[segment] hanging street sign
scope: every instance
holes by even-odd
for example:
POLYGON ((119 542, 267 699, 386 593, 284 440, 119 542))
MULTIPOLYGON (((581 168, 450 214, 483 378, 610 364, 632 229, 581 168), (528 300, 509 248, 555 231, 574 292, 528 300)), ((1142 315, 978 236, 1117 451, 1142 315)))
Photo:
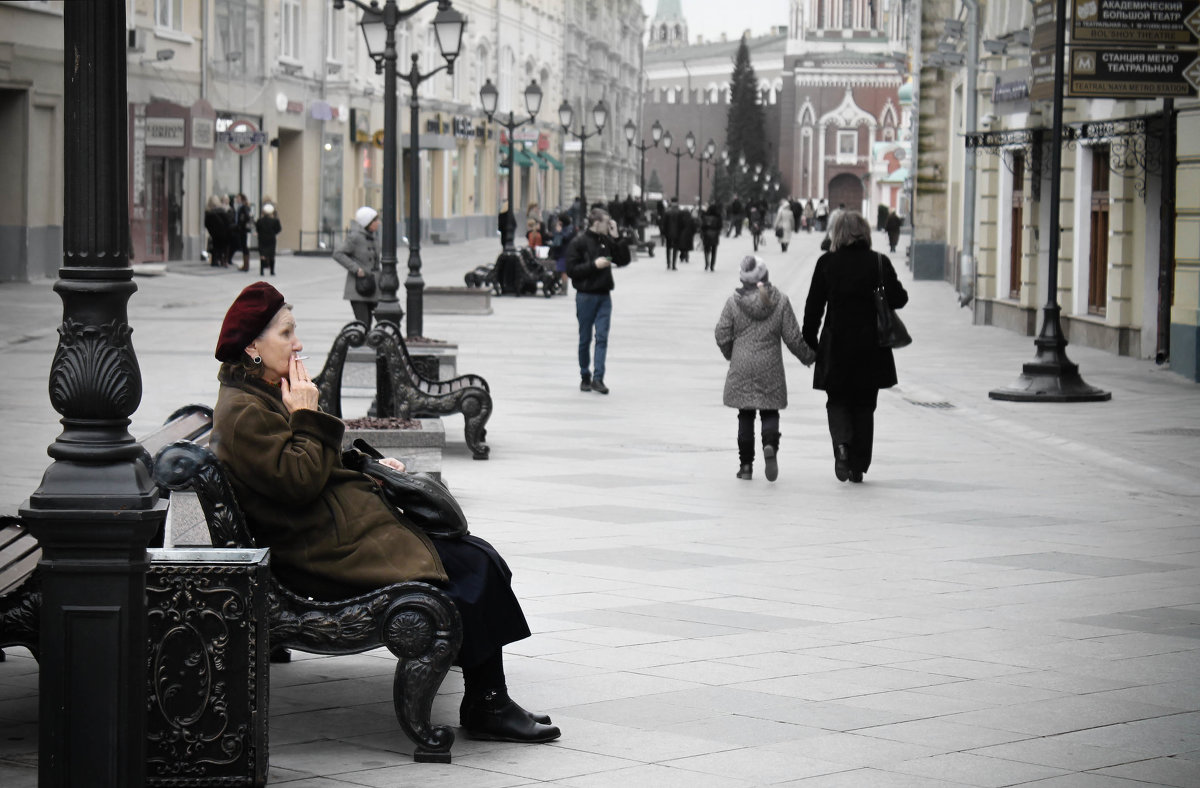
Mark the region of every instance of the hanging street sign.
POLYGON ((1144 45, 1195 46, 1200 38, 1200 0, 1074 0, 1071 36, 1071 44, 1144 45))
POLYGON ((1127 49, 1089 49, 1075 47, 1069 55, 1070 69, 1065 95, 1072 97, 1117 98, 1174 98, 1195 96, 1200 78, 1200 60, 1194 51, 1127 49))

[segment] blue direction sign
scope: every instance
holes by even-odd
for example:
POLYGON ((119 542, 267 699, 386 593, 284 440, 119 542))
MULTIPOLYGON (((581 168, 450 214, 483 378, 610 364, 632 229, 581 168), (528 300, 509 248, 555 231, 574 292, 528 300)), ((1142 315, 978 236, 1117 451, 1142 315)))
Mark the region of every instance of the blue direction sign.
POLYGON ((1071 37, 1072 44, 1144 45, 1195 46, 1200 35, 1200 0, 1074 0, 1071 37))

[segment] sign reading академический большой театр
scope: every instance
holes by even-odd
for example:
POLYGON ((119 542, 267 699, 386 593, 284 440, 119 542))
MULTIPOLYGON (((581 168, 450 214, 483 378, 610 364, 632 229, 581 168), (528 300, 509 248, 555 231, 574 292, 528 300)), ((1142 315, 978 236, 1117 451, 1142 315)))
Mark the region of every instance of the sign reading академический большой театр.
POLYGON ((1200 35, 1200 0, 1074 0, 1071 33, 1071 44, 1145 45, 1194 46, 1200 35))

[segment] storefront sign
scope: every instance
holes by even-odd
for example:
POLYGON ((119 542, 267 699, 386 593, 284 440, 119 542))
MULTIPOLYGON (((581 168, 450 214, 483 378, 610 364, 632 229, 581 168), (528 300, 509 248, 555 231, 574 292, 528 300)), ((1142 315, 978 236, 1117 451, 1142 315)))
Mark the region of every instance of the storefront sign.
POLYGON ((1054 96, 1054 64, 1055 60, 1053 48, 1048 52, 1033 52, 1031 58, 1031 81, 1030 98, 1034 100, 1052 100, 1054 96))
POLYGON ((453 135, 457 138, 472 138, 476 136, 476 132, 472 125, 472 118, 463 116, 455 116, 452 123, 453 131, 453 135))
POLYGON ((310 103, 310 114, 313 119, 325 121, 333 120, 335 112, 332 106, 324 101, 317 100, 310 103))
POLYGON ((993 88, 992 100, 996 113, 1005 115, 1028 111, 1029 105, 1031 68, 1023 67, 998 72, 993 88))
POLYGON ((1074 97, 1119 98, 1184 97, 1196 95, 1196 83, 1200 83, 1200 60, 1193 51, 1125 49, 1088 49, 1072 48, 1067 95, 1074 97))
POLYGON ((130 107, 132 119, 132 127, 130 160, 132 171, 130 186, 132 215, 132 219, 140 219, 144 215, 145 197, 145 105, 137 104, 130 107))
POLYGON ((185 144, 185 124, 183 118, 170 118, 149 117, 145 119, 146 145, 157 147, 184 148, 185 144))
POLYGON ((211 118, 192 117, 192 147, 196 148, 209 150, 213 149, 215 142, 215 119, 211 118))
POLYGON ((1200 0, 1074 0, 1071 40, 1073 44, 1086 43, 1165 45, 1187 46, 1195 44, 1200 34, 1200 0))
POLYGON ((286 103, 286 112, 293 114, 303 114, 304 110, 303 102, 298 101, 288 100, 286 103))
POLYGON ((513 136, 516 141, 521 142, 537 142, 539 135, 538 130, 531 126, 524 126, 514 130, 513 136))
POLYGON ((231 150, 240 155, 245 155, 254 151, 258 146, 266 143, 267 135, 259 130, 252 122, 245 120, 236 120, 229 124, 227 130, 219 132, 217 136, 220 141, 226 142, 231 150))

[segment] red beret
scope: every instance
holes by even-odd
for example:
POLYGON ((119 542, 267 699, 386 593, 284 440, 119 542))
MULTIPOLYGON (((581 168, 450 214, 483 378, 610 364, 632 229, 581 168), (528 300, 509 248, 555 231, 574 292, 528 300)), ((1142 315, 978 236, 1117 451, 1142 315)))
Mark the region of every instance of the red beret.
POLYGON ((215 353, 217 359, 224 362, 236 361, 244 351, 245 347, 258 337, 285 303, 284 296, 268 282, 260 281, 245 287, 229 308, 224 318, 215 353))

